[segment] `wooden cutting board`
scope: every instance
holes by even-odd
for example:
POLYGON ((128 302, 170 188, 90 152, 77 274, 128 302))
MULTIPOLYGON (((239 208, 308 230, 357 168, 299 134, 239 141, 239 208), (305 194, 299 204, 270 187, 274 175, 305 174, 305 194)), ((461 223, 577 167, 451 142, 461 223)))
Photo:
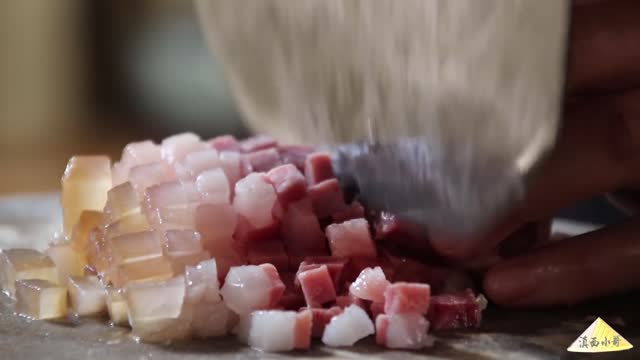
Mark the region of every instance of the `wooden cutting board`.
MULTIPOLYGON (((368 339, 349 349, 330 349, 316 342, 311 351, 285 354, 265 354, 239 345, 231 338, 189 342, 163 346, 135 343, 124 328, 109 327, 103 320, 84 320, 72 322, 29 321, 13 315, 13 305, 7 297, 0 295, 0 359, 40 360, 55 359, 85 360, 104 359, 162 360, 167 359, 196 360, 205 359, 252 359, 256 358, 281 359, 442 359, 579 359, 587 357, 598 359, 640 359, 640 292, 572 307, 538 310, 516 311, 490 307, 485 313, 481 330, 438 334, 435 347, 418 353, 384 350, 374 345, 372 339, 368 339), (584 355, 566 352, 567 348, 597 317, 601 317, 634 346, 630 351, 584 355)), ((60 214, 56 195, 35 195, 0 199, 0 248, 21 246, 43 248, 52 232, 59 228, 60 214)))

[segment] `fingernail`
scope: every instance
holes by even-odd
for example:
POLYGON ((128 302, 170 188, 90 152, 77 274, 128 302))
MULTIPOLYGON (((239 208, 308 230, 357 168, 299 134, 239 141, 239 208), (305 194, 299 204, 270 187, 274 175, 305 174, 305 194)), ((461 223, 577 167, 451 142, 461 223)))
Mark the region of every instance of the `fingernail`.
POLYGON ((535 272, 530 271, 528 267, 522 265, 517 262, 511 262, 498 265, 487 272, 485 276, 484 285, 485 291, 491 299, 499 304, 507 306, 516 306, 526 302, 534 292, 538 286, 539 282, 535 272))

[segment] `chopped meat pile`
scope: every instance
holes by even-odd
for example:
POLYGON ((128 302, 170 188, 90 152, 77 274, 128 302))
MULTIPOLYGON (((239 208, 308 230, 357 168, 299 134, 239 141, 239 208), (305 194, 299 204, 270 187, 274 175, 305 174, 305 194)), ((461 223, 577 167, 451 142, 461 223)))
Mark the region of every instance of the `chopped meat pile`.
POLYGON ((432 262, 428 264, 395 255, 393 249, 406 245, 401 241, 417 236, 413 228, 403 226, 391 215, 364 208, 357 200, 348 201, 333 172, 329 155, 303 146, 282 146, 268 136, 257 136, 241 141, 226 135, 205 142, 190 132, 165 138, 159 145, 148 141, 127 144, 118 163, 103 156, 76 156, 70 159, 62 178, 62 202, 64 227, 44 253, 29 249, 7 249, 0 251, 0 287, 16 300, 16 312, 34 319, 60 318, 72 313, 81 316, 109 316, 113 325, 130 327, 134 335, 146 342, 223 336, 232 333, 249 346, 266 351, 308 350, 313 337, 330 346, 351 346, 361 339, 375 334, 376 343, 387 348, 421 349, 434 343, 429 331, 478 327, 486 301, 468 288, 460 273, 432 262))

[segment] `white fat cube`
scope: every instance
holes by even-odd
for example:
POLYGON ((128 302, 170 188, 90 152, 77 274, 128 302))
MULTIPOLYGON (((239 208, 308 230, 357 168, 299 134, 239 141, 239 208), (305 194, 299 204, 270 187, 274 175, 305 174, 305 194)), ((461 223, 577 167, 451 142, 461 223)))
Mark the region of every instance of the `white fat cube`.
POLYGON ((15 280, 39 279, 46 280, 56 283, 58 280, 58 273, 54 263, 49 257, 38 251, 33 249, 5 249, 0 251, 0 284, 4 292, 13 298, 15 291, 15 280))
POLYGON ((231 311, 224 302, 219 301, 217 302, 205 302, 193 305, 189 305, 192 310, 192 333, 194 337, 205 338, 218 337, 227 335, 230 322, 233 320, 231 311))
POLYGON ((107 193, 112 186, 111 165, 110 159, 105 156, 74 156, 69 161, 62 177, 62 202, 64 225, 64 230, 66 234, 70 234, 73 227, 77 222, 82 211, 87 210, 91 210, 102 211, 107 201, 107 193))
POLYGON ((16 281, 16 305, 15 309, 18 314, 25 317, 36 320, 61 318, 66 316, 67 310, 67 289, 64 287, 50 281, 38 279, 32 279, 30 280, 20 280, 16 281))
POLYGON ((196 186, 202 197, 203 201, 210 203, 223 203, 227 204, 230 203, 230 196, 231 192, 228 179, 222 169, 218 168, 219 169, 206 170, 196 177, 196 186))
POLYGON ((85 277, 70 277, 68 281, 69 298, 71 303, 71 309, 73 313, 79 316, 97 316, 105 314, 107 312, 106 301, 106 291, 96 276, 87 276, 85 277))
POLYGON ((296 312, 290 311, 269 310, 267 311, 255 311, 247 315, 242 317, 237 329, 237 335, 239 340, 246 343, 253 348, 268 352, 288 351, 293 350, 295 346, 295 334, 296 312))
POLYGON ((277 197, 275 190, 266 177, 266 175, 261 173, 251 173, 244 178, 238 181, 235 185, 235 196, 233 200, 233 206, 237 213, 245 217, 252 227, 258 229, 270 226, 274 221, 272 211, 276 203, 277 197))
POLYGON ((356 305, 350 305, 340 314, 332 318, 325 328, 322 338, 322 342, 327 345, 333 347, 348 346, 352 346, 358 341, 370 335, 374 334, 374 324, 364 310, 360 307, 356 305))
POLYGON ((113 324, 119 326, 124 326, 129 324, 128 317, 128 308, 125 294, 123 289, 111 288, 107 288, 106 299, 107 308, 110 319, 113 324))

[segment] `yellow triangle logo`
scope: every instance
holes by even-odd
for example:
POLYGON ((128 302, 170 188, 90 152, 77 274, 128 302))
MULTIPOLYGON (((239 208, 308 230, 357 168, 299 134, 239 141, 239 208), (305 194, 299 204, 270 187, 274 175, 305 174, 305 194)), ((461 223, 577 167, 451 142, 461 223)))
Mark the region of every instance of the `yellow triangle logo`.
POLYGON ((608 352, 628 350, 634 347, 604 321, 600 318, 597 318, 567 349, 567 351, 572 352, 591 353, 608 352))

